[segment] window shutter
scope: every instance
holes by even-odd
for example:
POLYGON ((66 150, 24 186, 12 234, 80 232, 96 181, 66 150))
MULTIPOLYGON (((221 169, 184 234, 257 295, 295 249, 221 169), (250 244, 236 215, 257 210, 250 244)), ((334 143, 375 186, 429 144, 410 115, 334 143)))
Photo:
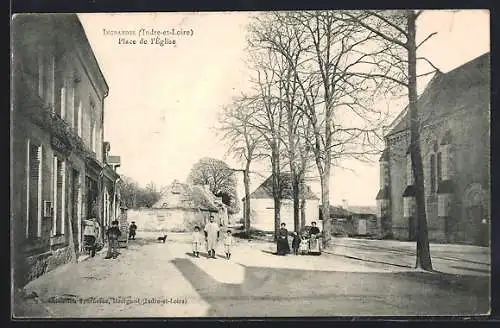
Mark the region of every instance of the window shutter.
POLYGON ((61 118, 63 118, 64 120, 66 113, 66 90, 65 86, 62 86, 60 92, 60 104, 61 108, 60 113, 61 118))

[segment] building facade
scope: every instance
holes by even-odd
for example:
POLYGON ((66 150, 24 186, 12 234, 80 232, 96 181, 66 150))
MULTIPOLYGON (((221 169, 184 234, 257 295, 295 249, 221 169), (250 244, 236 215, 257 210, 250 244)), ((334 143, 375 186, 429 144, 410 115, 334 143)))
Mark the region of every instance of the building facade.
POLYGON ((160 199, 150 208, 133 209, 128 211, 128 217, 129 221, 135 221, 139 230, 165 232, 169 231, 176 232, 192 231, 195 225, 202 227, 209 221, 210 216, 213 216, 216 222, 223 225, 228 225, 227 206, 223 204, 221 198, 214 196, 210 190, 208 185, 191 185, 174 180, 173 182, 162 190, 160 199))
MULTIPOLYGON (((425 202, 429 235, 430 241, 484 245, 489 244, 490 207, 490 54, 487 53, 447 73, 437 72, 418 100, 421 138, 420 142, 424 173, 425 202)), ((380 190, 377 196, 378 215, 381 219, 382 235, 404 240, 415 240, 417 232, 415 205, 414 181, 409 150, 408 114, 405 109, 392 125, 390 132, 385 136, 386 147, 380 159, 380 190)))
MULTIPOLYGON (((107 179, 115 182, 118 176, 115 170, 106 173, 106 153, 103 148, 104 124, 104 100, 108 93, 108 87, 78 17, 73 14, 23 14, 14 16, 12 28, 12 90, 11 125, 11 208, 14 280, 17 285, 22 285, 63 263, 76 259, 82 251, 82 220, 94 216, 105 226, 107 199, 103 192, 107 179)), ((111 192, 116 195, 116 188, 111 192)))
MULTIPOLYGON (((270 176, 257 188, 250 194, 250 217, 251 227, 257 229, 265 231, 274 231, 274 203, 272 189, 272 176, 270 176)), ((292 231, 294 228, 293 203, 290 180, 291 182, 291 178, 289 173, 281 173, 280 182, 281 180, 281 197, 280 222, 285 223, 288 230, 292 231)), ((303 213, 304 217, 299 224, 302 226, 309 226, 311 222, 316 221, 319 227, 322 227, 319 221, 318 209, 319 203, 319 199, 311 190, 309 186, 305 185, 304 190, 305 195, 305 200, 304 204, 300 204, 299 213, 303 213)), ((242 198, 243 208, 245 208, 244 204, 246 200, 242 198)))

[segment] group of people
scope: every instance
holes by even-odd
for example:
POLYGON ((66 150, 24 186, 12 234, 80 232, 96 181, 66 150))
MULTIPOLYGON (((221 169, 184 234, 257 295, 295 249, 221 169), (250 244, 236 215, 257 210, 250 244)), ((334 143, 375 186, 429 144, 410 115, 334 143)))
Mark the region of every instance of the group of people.
MULTIPOLYGON (((293 254, 298 255, 300 250, 302 254, 303 253, 307 252, 311 249, 319 249, 318 239, 320 235, 320 231, 315 222, 311 222, 311 227, 308 232, 303 234, 300 236, 295 232, 293 232, 293 236, 292 245, 293 254)), ((289 234, 286 228, 286 224, 283 222, 280 226, 277 239, 277 254, 282 256, 291 253, 288 237, 289 234)))
MULTIPOLYGON (((83 221, 84 229, 83 233, 84 235, 84 249, 89 252, 92 257, 95 257, 96 251, 103 247, 103 242, 101 236, 101 227, 96 218, 92 217, 91 219, 85 220, 83 221)), ((119 228, 119 222, 115 220, 111 222, 111 226, 106 229, 105 235, 107 239, 108 243, 108 249, 107 254, 105 258, 109 260, 111 258, 116 259, 119 253, 118 250, 118 239, 121 235, 121 232, 119 228)))
MULTIPOLYGON (((203 236, 200 230, 201 230, 199 226, 195 226, 192 235, 192 248, 193 256, 199 257, 199 252, 203 245, 203 240, 206 243, 207 255, 208 258, 215 259, 216 257, 215 251, 217 247, 218 243, 221 238, 221 226, 215 222, 214 218, 215 217, 211 216, 209 222, 205 226, 203 230, 204 234, 203 236)), ((232 232, 228 229, 225 233, 223 237, 223 241, 225 254, 225 257, 228 261, 231 257, 231 249, 233 242, 232 232)))

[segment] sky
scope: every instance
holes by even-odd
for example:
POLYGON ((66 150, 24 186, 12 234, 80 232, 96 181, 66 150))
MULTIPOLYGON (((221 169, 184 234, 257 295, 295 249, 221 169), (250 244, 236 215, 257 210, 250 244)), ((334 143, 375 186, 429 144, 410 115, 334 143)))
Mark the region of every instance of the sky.
MULTIPOLYGON (((120 173, 133 179, 143 186, 152 181, 159 187, 170 184, 174 179, 184 181, 194 163, 203 157, 212 157, 224 160, 232 167, 239 168, 243 165, 226 154, 226 146, 219 141, 214 131, 217 121, 217 113, 248 85, 248 76, 245 64, 246 28, 251 13, 242 12, 196 13, 94 13, 78 14, 102 71, 109 87, 109 94, 104 103, 104 137, 111 145, 111 154, 121 156, 120 173), (119 36, 110 35, 109 31, 133 30, 137 32, 142 28, 161 30, 187 30, 190 35, 160 37, 151 44, 151 37, 145 37, 149 44, 139 44, 140 36, 122 37, 136 40, 137 44, 119 44, 119 36), (161 45, 161 39, 175 40, 175 44, 161 45)), ((419 18, 417 26, 417 42, 433 32, 438 32, 419 49, 419 56, 424 56, 442 71, 446 72, 490 51, 489 12, 484 10, 460 10, 456 11, 426 11, 419 18)), ((350 160, 340 164, 348 169, 335 168, 332 173, 330 202, 341 205, 344 199, 351 205, 374 205, 379 185, 379 162, 363 163, 350 160)), ((255 189, 271 173, 266 163, 258 163, 252 167, 253 171, 251 189, 255 189)), ((396 101, 387 103, 395 118, 406 103, 396 101)), ((310 183, 313 190, 320 196, 319 181, 313 179, 310 183)), ((417 74, 428 72, 429 66, 422 64, 417 67, 417 74)), ((238 182, 239 196, 243 196, 242 177, 238 182)), ((430 76, 418 84, 421 93, 430 76)), ((317 172, 311 171, 311 177, 317 176, 317 172)))

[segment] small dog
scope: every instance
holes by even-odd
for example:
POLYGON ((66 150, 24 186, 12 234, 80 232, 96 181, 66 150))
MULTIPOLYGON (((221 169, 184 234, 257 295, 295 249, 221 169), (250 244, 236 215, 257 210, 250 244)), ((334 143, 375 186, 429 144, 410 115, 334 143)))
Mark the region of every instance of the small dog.
POLYGON ((166 233, 163 237, 158 237, 157 240, 159 241, 163 241, 161 242, 165 243, 167 237, 166 233))

